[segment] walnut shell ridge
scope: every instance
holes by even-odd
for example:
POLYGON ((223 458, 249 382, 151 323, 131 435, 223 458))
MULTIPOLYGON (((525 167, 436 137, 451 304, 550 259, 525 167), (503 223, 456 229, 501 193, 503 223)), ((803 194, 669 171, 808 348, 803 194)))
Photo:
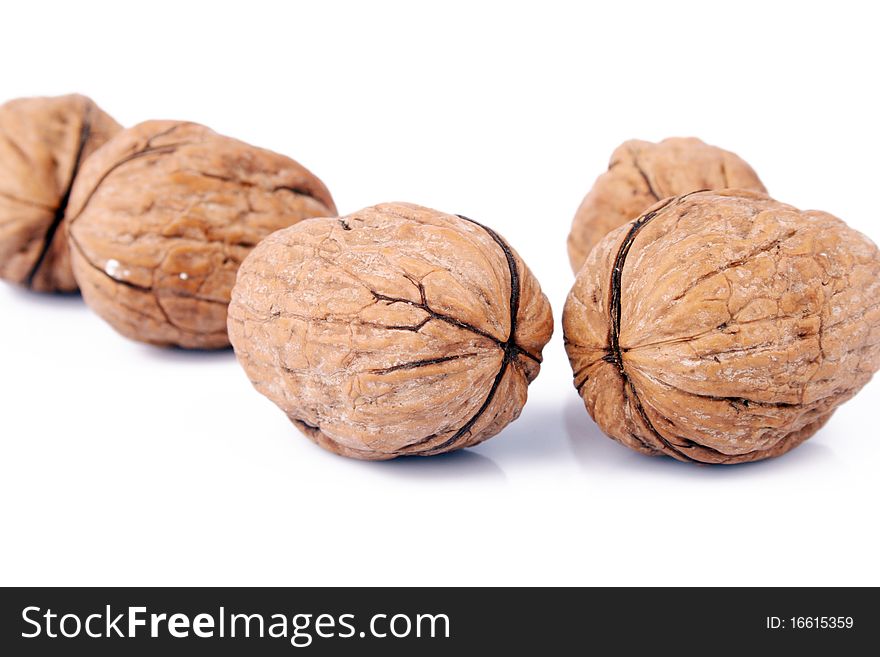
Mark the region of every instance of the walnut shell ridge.
POLYGON ((150 121, 119 133, 85 163, 75 184, 69 205, 71 251, 75 276, 87 304, 120 333, 132 339, 163 346, 209 349, 229 346, 225 317, 237 269, 251 249, 266 235, 309 217, 333 215, 337 211, 328 190, 318 178, 292 159, 218 134, 194 122, 150 121))
POLYGON ((572 270, 577 273, 593 247, 610 231, 637 217, 659 200, 700 190, 739 188, 766 192, 762 183, 750 166, 735 154, 707 144, 696 138, 673 138, 656 143, 639 140, 630 140, 617 147, 611 157, 608 170, 599 176, 579 207, 574 217, 568 239, 568 252, 572 270))
POLYGON ((551 308, 536 279, 513 249, 496 232, 472 220, 405 203, 385 203, 339 218, 311 219, 271 235, 253 250, 241 267, 229 309, 229 332, 237 357, 256 389, 277 404, 306 435, 325 449, 353 458, 379 460, 405 455, 431 455, 472 446, 496 434, 519 415, 526 401, 528 384, 539 374, 541 351, 553 332, 551 308))
POLYGON ((77 289, 70 263, 65 216, 71 188, 84 160, 122 128, 90 99, 79 94, 56 97, 40 97, 12 100, 0 106, 0 279, 41 292, 72 292, 77 289))
POLYGON ((634 221, 611 232, 592 250, 568 297, 563 316, 565 341, 577 388, 591 416, 608 436, 637 451, 705 463, 739 463, 783 454, 816 433, 839 405, 854 395, 880 366, 880 256, 874 243, 826 212, 798 210, 761 194, 742 190, 697 193, 665 199, 634 221))

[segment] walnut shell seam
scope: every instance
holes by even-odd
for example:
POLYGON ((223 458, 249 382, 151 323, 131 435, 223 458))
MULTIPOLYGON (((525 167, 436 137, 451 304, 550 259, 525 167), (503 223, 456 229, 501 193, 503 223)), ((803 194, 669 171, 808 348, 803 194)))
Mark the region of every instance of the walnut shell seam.
POLYGON ((84 158, 85 149, 91 133, 92 113, 92 104, 86 100, 84 113, 74 159, 66 187, 53 216, 52 220, 46 230, 43 237, 43 244, 37 258, 25 279, 24 283, 27 288, 32 288, 35 278, 51 250, 54 238, 65 217, 74 183, 84 158))
MULTIPOLYGON (((674 202, 679 203, 690 194, 677 198, 673 197, 634 221, 621 244, 615 257, 611 276, 609 310, 610 317, 608 354, 602 359, 616 366, 624 383, 624 388, 629 389, 637 411, 645 425, 658 440, 668 449, 687 461, 697 462, 676 448, 656 430, 645 411, 634 384, 625 371, 619 339, 621 316, 621 297, 622 275, 628 253, 635 239, 643 227, 647 224, 664 208, 674 202)), ((652 447, 644 443, 640 437, 634 435, 647 449, 652 447)))

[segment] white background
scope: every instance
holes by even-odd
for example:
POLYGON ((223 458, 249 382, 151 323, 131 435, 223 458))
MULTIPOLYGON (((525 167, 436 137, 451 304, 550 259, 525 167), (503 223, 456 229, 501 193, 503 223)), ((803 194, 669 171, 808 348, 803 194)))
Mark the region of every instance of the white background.
POLYGON ((880 494, 879 381, 875 379, 810 441, 778 460, 736 467, 704 467, 638 455, 601 436, 572 387, 558 319, 572 279, 564 247, 571 215, 619 142, 690 134, 735 151, 754 165, 774 197, 800 207, 828 210, 880 241, 877 204, 880 41, 870 3, 628 3, 350 2, 151 2, 145 3, 13 3, 2 11, 0 99, 82 91, 126 125, 153 118, 189 119, 295 157, 327 182, 343 214, 381 201, 409 201, 471 216, 501 232, 530 265, 553 304, 558 326, 521 419, 477 449, 442 457, 365 464, 325 453, 299 434, 276 408, 254 391, 230 352, 206 354, 155 349, 120 338, 77 299, 36 296, 0 284, 0 584, 232 585, 431 584, 880 584, 877 511, 880 494))

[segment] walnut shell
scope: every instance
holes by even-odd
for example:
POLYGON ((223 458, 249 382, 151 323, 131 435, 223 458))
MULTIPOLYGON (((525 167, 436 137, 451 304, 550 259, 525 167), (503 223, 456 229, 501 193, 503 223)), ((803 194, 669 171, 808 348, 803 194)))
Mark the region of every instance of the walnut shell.
POLYGON ((637 451, 708 463, 736 463, 772 457, 788 451, 819 430, 838 406, 857 392, 880 366, 880 253, 871 241, 826 212, 802 211, 745 189, 697 193, 668 199, 654 205, 646 214, 607 235, 591 252, 568 297, 563 316, 565 340, 576 386, 591 416, 606 434, 637 451))
POLYGON ((40 292, 73 292, 76 287, 70 264, 65 216, 71 188, 83 161, 122 128, 90 99, 80 95, 16 99, 0 106, 0 278, 40 292))
POLYGON ((576 212, 568 239, 568 251, 572 270, 577 273, 593 247, 610 231, 639 216, 647 208, 662 199, 699 190, 738 188, 767 192, 751 167, 735 154, 707 144, 696 138, 668 138, 658 143, 636 140, 626 141, 613 152, 607 172, 600 175, 576 212))
POLYGON ((527 397, 527 385, 538 375, 542 349, 552 335, 553 321, 550 306, 533 275, 518 256, 496 232, 472 220, 409 204, 388 202, 341 218, 311 219, 267 237, 247 258, 239 272, 229 312, 229 334, 239 360, 257 390, 276 403, 305 434, 322 447, 342 455, 374 461, 404 455, 431 455, 472 446, 492 436, 518 417, 527 397))
POLYGON ((73 189, 70 204, 70 237, 74 272, 87 304, 116 329, 129 338, 158 345, 211 349, 228 346, 225 315, 239 263, 264 236, 308 217, 336 214, 333 200, 322 182, 293 159, 220 135, 203 126, 188 122, 150 121, 121 132, 85 163, 73 189))

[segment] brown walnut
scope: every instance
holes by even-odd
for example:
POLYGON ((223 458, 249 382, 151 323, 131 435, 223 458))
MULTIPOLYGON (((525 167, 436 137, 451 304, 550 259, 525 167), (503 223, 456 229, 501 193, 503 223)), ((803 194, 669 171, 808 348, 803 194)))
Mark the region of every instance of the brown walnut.
POLYGON ((229 334, 238 358, 257 390, 276 403, 307 436, 324 448, 346 456, 377 461, 403 455, 431 455, 471 446, 491 437, 518 417, 527 397, 527 385, 538 375, 542 349, 553 333, 551 308, 532 273, 498 233, 470 219, 409 204, 388 202, 341 218, 312 219, 273 234, 257 246, 241 267, 229 309, 229 334))
POLYGON ((610 231, 637 217, 647 208, 662 199, 699 190, 738 188, 767 192, 751 167, 735 154, 707 144, 696 138, 668 138, 658 143, 636 140, 626 141, 613 152, 607 172, 600 175, 576 212, 568 239, 568 251, 572 270, 577 273, 592 248, 610 231))
POLYGON ((853 396, 880 366, 880 256, 874 243, 836 218, 819 211, 801 211, 745 189, 676 196, 656 204, 638 219, 611 232, 592 250, 568 297, 562 321, 576 386, 591 416, 606 434, 637 451, 708 463, 736 463, 772 457, 788 451, 815 433, 841 403, 853 396))
POLYGON ((58 97, 22 98, 0 105, 0 278, 42 292, 73 292, 76 287, 70 264, 65 216, 71 188, 84 159, 122 128, 90 99, 78 94, 58 97))
POLYGON ((308 217, 334 215, 337 210, 324 184, 293 159, 220 135, 203 126, 187 122, 149 121, 120 133, 84 164, 73 190, 69 210, 71 252, 75 275, 87 304, 124 336, 153 344, 207 349, 227 347, 226 309, 239 264, 264 236, 308 217))

